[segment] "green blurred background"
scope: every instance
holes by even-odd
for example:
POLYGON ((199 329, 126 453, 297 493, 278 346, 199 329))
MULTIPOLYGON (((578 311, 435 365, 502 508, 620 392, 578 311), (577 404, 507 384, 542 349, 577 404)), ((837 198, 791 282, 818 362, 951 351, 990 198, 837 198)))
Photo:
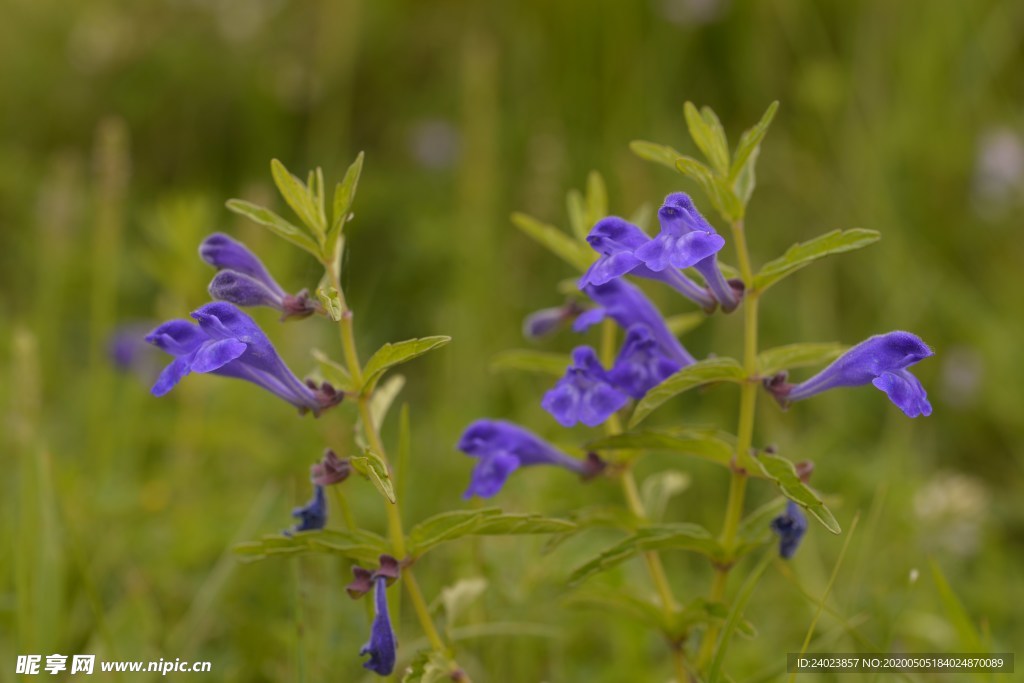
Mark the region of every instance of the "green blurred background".
MULTIPOLYGON (((344 407, 315 421, 245 384, 195 376, 159 401, 147 389, 164 358, 152 355, 133 373, 116 372, 106 350, 115 329, 183 316, 205 302, 210 271, 195 256, 202 236, 219 229, 246 240, 290 290, 316 285, 316 263, 222 208, 230 196, 281 206, 269 181, 268 161, 278 157, 296 173, 320 164, 332 183, 361 149, 367 158, 350 232, 345 281, 364 356, 385 341, 450 333, 452 345, 405 367, 414 438, 413 469, 405 476, 407 522, 460 505, 472 462, 453 449, 462 427, 480 415, 515 419, 557 441, 576 442, 537 406, 549 379, 489 370, 495 352, 525 345, 519 331, 524 314, 563 301, 554 286, 574 273, 509 224, 514 209, 566 226, 565 194, 595 168, 607 179, 613 212, 628 215, 691 183, 631 155, 628 141, 647 138, 693 153, 681 118, 684 100, 714 107, 734 142, 775 98, 782 104, 762 151, 747 230, 756 263, 773 258, 790 244, 842 226, 877 228, 884 238, 870 249, 822 262, 775 288, 762 306, 764 347, 800 341, 855 341, 892 329, 913 329, 938 351, 918 368, 936 412, 911 422, 871 388, 831 393, 782 413, 763 399, 757 437, 789 457, 816 461, 815 481, 847 529, 858 513, 860 521, 811 645, 816 651, 1011 651, 1022 639, 1024 529, 1021 263, 1020 212, 1024 205, 1024 3, 1002 0, 820 2, 695 0, 474 2, 223 0, 89 1, 5 0, 0 4, 0 79, 4 93, 0 180, 0 387, 3 409, 0 499, 0 680, 13 680, 16 654, 96 653, 105 658, 211 660, 213 681, 363 680, 357 652, 369 632, 364 609, 343 595, 349 567, 328 557, 238 564, 231 544, 287 527, 291 507, 306 500, 308 467, 326 443, 347 450, 354 412, 344 407)), ((616 536, 593 531, 545 555, 542 540, 491 540, 437 551, 418 570, 428 596, 462 578, 484 575, 490 588, 455 628, 462 662, 477 681, 668 680, 665 646, 634 623, 600 618, 568 605, 567 571, 616 536)), ((775 680, 800 645, 845 540, 814 527, 795 561, 770 568, 748 611, 759 634, 736 642, 727 668, 736 680, 775 680)), ((582 505, 618 502, 612 481, 580 486, 564 472, 528 470, 516 475, 496 502, 508 510, 563 514, 582 505)), ((691 475, 691 488, 671 501, 666 516, 719 528, 727 483, 724 472, 654 455, 639 474, 678 467, 691 475)), ((256 312, 296 372, 311 370, 310 346, 336 352, 334 332, 322 321, 277 325, 271 312, 256 312)), ((736 396, 723 387, 676 400, 659 419, 733 426, 736 396)), ((694 355, 739 353, 740 320, 716 316, 685 338, 694 355)), ((706 594, 711 571, 698 559, 672 552, 665 556, 677 594, 687 599, 706 594)), ((364 525, 383 529, 380 499, 364 481, 346 484, 364 525)), ((642 568, 629 563, 594 585, 649 591, 642 568)), ((410 656, 423 641, 404 609, 401 655, 410 656)), ((689 303, 650 288, 667 313, 691 311, 689 303)), ((579 339, 564 332, 536 348, 568 351, 579 339)), ((750 507, 774 495, 766 486, 752 486, 750 507)), ((964 680, 909 674, 869 680, 964 680)))

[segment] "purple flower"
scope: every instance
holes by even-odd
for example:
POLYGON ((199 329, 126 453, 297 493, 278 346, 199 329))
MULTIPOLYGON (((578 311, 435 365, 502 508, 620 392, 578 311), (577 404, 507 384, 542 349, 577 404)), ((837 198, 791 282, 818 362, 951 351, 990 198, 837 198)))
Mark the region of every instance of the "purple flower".
POLYGON ((541 404, 562 426, 571 427, 580 422, 588 426, 598 426, 628 402, 630 396, 613 386, 608 375, 591 347, 579 346, 572 353, 573 362, 555 386, 545 394, 541 404))
POLYGON ((607 317, 614 319, 623 329, 627 330, 637 323, 647 327, 653 337, 658 343, 663 353, 682 367, 692 364, 695 360, 668 328, 658 310, 637 287, 620 278, 600 285, 586 285, 583 290, 598 306, 581 315, 574 323, 574 330, 579 332, 607 317))
POLYGON ((250 317, 230 303, 214 302, 205 305, 191 314, 198 322, 198 326, 181 319, 172 320, 159 326, 145 340, 177 358, 164 369, 151 391, 154 395, 161 396, 167 393, 183 378, 191 372, 209 373, 242 379, 257 384, 299 408, 300 413, 310 409, 316 416, 322 410, 340 401, 343 395, 335 393, 326 385, 323 391, 315 391, 298 379, 281 360, 268 338, 250 317))
POLYGON ((370 640, 360 649, 360 655, 370 654, 370 659, 363 663, 364 668, 371 670, 381 676, 387 676, 391 674, 395 666, 397 655, 397 641, 391 624, 386 597, 387 577, 378 574, 374 577, 375 591, 375 615, 371 628, 370 640))
POLYGON ((779 536, 779 555, 784 559, 789 559, 793 557, 807 529, 807 519, 800 506, 791 500, 788 500, 785 512, 781 515, 773 519, 770 525, 772 530, 779 536))
POLYGON ((635 250, 635 255, 653 271, 660 272, 670 267, 677 268, 694 267, 704 278, 708 287, 726 312, 733 310, 738 304, 738 298, 732 286, 725 280, 717 266, 717 253, 724 245, 724 240, 697 210, 689 196, 684 193, 673 193, 668 196, 658 214, 661 230, 658 236, 635 250))
POLYGON ((818 374, 797 385, 786 383, 783 376, 766 381, 767 388, 784 407, 791 402, 802 400, 832 388, 858 386, 870 383, 882 391, 909 417, 931 414, 932 409, 923 386, 906 368, 934 353, 918 336, 907 332, 896 331, 874 336, 850 349, 818 374))
POLYGON ((483 419, 471 423, 458 442, 459 450, 479 460, 472 474, 470 485, 463 496, 467 498, 477 495, 483 498, 490 498, 498 493, 511 473, 521 467, 544 464, 562 467, 585 476, 594 474, 601 468, 598 461, 583 462, 569 456, 526 429, 507 421, 483 419))
MULTIPOLYGON (((619 217, 611 216, 598 221, 587 237, 587 242, 601 255, 582 276, 578 285, 582 289, 588 285, 601 285, 627 274, 661 281, 671 286, 709 312, 715 308, 717 302, 706 289, 698 285, 676 269, 664 268, 660 271, 652 270, 635 254, 636 250, 649 244, 652 240, 640 228, 619 217)), ((695 253, 706 256, 720 249, 720 244, 712 251, 707 250, 714 245, 705 240, 704 244, 694 244, 695 253)), ((724 245, 724 240, 716 236, 724 245)))
POLYGON ((318 304, 311 300, 305 290, 296 295, 287 294, 269 273, 257 256, 241 243, 222 233, 215 233, 206 238, 200 246, 200 257, 219 271, 209 285, 209 292, 212 298, 242 306, 267 306, 283 312, 283 318, 296 317, 301 319, 319 310, 318 304))
POLYGON ((534 339, 548 335, 579 316, 584 310, 576 299, 571 299, 562 306, 542 309, 528 315, 523 321, 523 335, 527 338, 534 339))
MULTIPOLYGON (((327 517, 327 506, 323 487, 315 484, 313 498, 304 506, 293 509, 292 516, 300 520, 291 531, 297 532, 322 529, 326 525, 327 517)), ((291 535, 287 531, 285 535, 291 535)))
POLYGON ((666 356, 646 325, 636 324, 629 328, 625 341, 612 369, 606 374, 613 386, 636 399, 642 398, 649 390, 680 369, 680 364, 666 356))

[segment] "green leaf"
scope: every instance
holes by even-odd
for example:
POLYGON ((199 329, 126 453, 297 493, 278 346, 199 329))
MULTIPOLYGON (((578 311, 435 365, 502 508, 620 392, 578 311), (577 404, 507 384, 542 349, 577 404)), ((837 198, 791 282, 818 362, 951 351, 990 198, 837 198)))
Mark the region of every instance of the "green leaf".
POLYGON ((245 562, 266 559, 273 556, 287 556, 307 554, 333 554, 342 556, 360 563, 375 564, 381 554, 389 552, 390 546, 385 538, 368 531, 360 530, 330 530, 307 531, 294 533, 290 536, 276 535, 268 535, 258 540, 235 545, 233 549, 245 562))
POLYGON ((370 449, 364 449, 362 456, 350 456, 350 463, 355 470, 371 481, 388 502, 395 504, 396 500, 393 483, 386 465, 380 456, 370 449))
POLYGON ((639 554, 648 551, 677 550, 689 550, 706 556, 713 560, 721 560, 724 556, 721 546, 710 532, 699 525, 687 523, 655 525, 643 528, 600 554, 596 557, 577 568, 570 577, 570 583, 577 583, 595 574, 606 571, 639 554))
POLYGON ((940 601, 946 614, 947 618, 957 634, 958 651, 979 653, 988 651, 988 647, 984 644, 978 630, 961 601, 946 578, 939 565, 933 558, 929 558, 929 562, 933 579, 939 594, 940 601))
POLYGON ((355 392, 357 388, 354 384, 352 379, 346 368, 342 365, 329 358, 325 353, 318 349, 313 349, 311 353, 313 357, 317 362, 319 371, 328 382, 335 388, 348 393, 355 392))
POLYGON ((405 377, 401 375, 394 375, 379 385, 370 398, 368 408, 374 424, 379 430, 386 416, 395 399, 405 384, 405 377))
POLYGON ((778 455, 763 452, 753 461, 760 464, 765 475, 776 483, 784 495, 803 507, 823 525, 826 529, 835 534, 841 533, 841 528, 831 511, 826 507, 818 495, 804 483, 800 479, 792 462, 778 455))
POLYGON ((418 652, 408 666, 404 675, 401 679, 402 683, 438 683, 447 679, 451 681, 451 666, 444 655, 431 648, 418 652))
POLYGON ((737 180, 744 171, 749 168, 749 173, 753 174, 753 167, 759 152, 759 146, 765 135, 774 117, 779 105, 778 101, 772 101, 759 122, 754 126, 743 133, 735 151, 729 175, 731 180, 737 180))
POLYGON ((324 306, 325 310, 332 321, 337 322, 341 320, 343 312, 338 291, 334 286, 327 288, 318 288, 316 292, 318 298, 324 306))
POLYGON ((588 175, 586 197, 586 229, 581 239, 584 239, 589 232, 598 221, 609 214, 607 190, 606 185, 600 173, 592 170, 588 175))
POLYGON ((721 679, 721 670, 724 663, 726 649, 730 642, 733 631, 740 627, 743 622, 743 613, 756 587, 761 575, 770 563, 773 557, 773 552, 766 552, 760 561, 747 577, 735 598, 719 637, 718 644, 708 677, 709 683, 718 683, 721 679))
POLYGON ((743 216, 743 206, 734 193, 731 186, 725 178, 716 175, 705 165, 690 157, 682 156, 676 160, 676 169, 697 182, 708 197, 712 204, 725 220, 733 221, 743 216))
POLYGON ((565 532, 575 528, 575 524, 569 521, 532 514, 502 514, 499 508, 488 508, 479 510, 453 511, 435 515, 414 526, 410 531, 408 537, 409 554, 419 556, 443 542, 470 535, 506 535, 543 534, 565 532))
POLYGON ((855 228, 844 231, 835 230, 808 241, 791 246, 781 257, 765 264, 754 279, 754 290, 762 292, 778 281, 804 267, 814 261, 829 255, 847 252, 862 248, 880 239, 880 235, 877 231, 859 228, 855 228))
POLYGON ((540 373, 557 377, 564 375, 566 370, 571 364, 571 357, 567 354, 537 351, 526 349, 515 349, 501 352, 495 355, 491 364, 492 369, 499 370, 519 370, 540 373))
POLYGON ((520 213, 513 213, 511 217, 512 222, 521 230, 552 252, 580 271, 585 271, 597 257, 586 243, 576 240, 553 226, 543 223, 528 215, 520 213))
POLYGON ((838 358, 848 347, 840 343, 799 343, 777 347, 761 352, 758 357, 758 363, 761 375, 767 377, 788 369, 825 364, 838 358))
POLYGON ((588 450, 601 451, 622 450, 665 451, 699 458, 729 467, 732 459, 733 447, 718 436, 714 430, 683 430, 668 431, 645 431, 620 434, 605 437, 587 444, 588 450))
POLYGON ((291 174, 279 160, 273 159, 271 163, 271 170, 274 181, 279 191, 289 206, 301 220, 322 243, 327 228, 320 220, 320 212, 318 207, 314 205, 310 189, 300 180, 291 174))
POLYGON ((392 343, 386 343, 371 356, 363 370, 364 382, 362 393, 372 392, 378 381, 391 367, 406 362, 444 345, 451 341, 451 337, 445 336, 433 336, 392 343))
POLYGON ((327 243, 329 251, 333 251, 334 242, 343 231, 344 224, 349 220, 351 208, 354 200, 363 165, 364 153, 360 152, 354 162, 349 166, 342 181, 336 185, 333 200, 333 217, 327 237, 327 243))
POLYGON ((231 199, 226 202, 226 207, 230 210, 246 217, 268 228, 275 234, 314 255, 320 259, 320 248, 313 239, 300 229, 268 209, 240 199, 231 199))
POLYGON ((706 107, 700 113, 692 102, 686 102, 684 106, 684 114, 691 137, 717 172, 723 176, 729 171, 729 153, 724 131, 718 118, 710 108, 706 107))
POLYGON ((672 147, 642 140, 634 140, 629 145, 631 150, 638 156, 643 159, 657 163, 673 170, 677 170, 676 162, 684 156, 672 147))
POLYGON ((680 370, 649 391, 637 404, 628 427, 633 428, 642 421, 652 412, 666 401, 682 392, 707 383, 726 381, 739 383, 745 379, 744 371, 735 359, 724 357, 701 360, 680 370))
POLYGON ((745 209, 756 186, 756 163, 760 152, 759 148, 755 148, 733 183, 733 191, 745 209))
POLYGON ((580 241, 584 240, 589 231, 587 223, 587 211, 583 194, 578 189, 572 189, 567 193, 566 200, 566 204, 570 227, 573 234, 580 241))

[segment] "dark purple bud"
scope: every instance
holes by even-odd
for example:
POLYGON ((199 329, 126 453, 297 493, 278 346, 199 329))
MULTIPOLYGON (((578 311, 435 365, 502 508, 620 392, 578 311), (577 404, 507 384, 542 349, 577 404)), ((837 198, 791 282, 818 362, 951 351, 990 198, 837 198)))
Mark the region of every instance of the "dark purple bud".
POLYGON ((246 380, 264 388, 299 408, 301 413, 308 409, 317 415, 325 408, 337 402, 325 402, 291 372, 278 355, 268 338, 252 319, 234 305, 224 302, 214 302, 203 306, 191 314, 198 322, 198 326, 183 320, 172 320, 158 327, 145 340, 177 358, 163 371, 152 389, 154 395, 161 396, 167 393, 190 372, 209 373, 246 380))
POLYGON ((339 483, 345 480, 350 476, 352 469, 349 460, 340 458, 333 450, 328 448, 324 452, 321 461, 311 466, 311 481, 318 486, 327 486, 339 483))
POLYGON ((613 386, 595 351, 589 346, 579 346, 572 352, 573 364, 568 368, 564 377, 545 395, 540 405, 565 427, 571 427, 580 422, 591 427, 600 425, 628 402, 629 396, 613 386))
POLYGON ((896 331, 872 337, 850 349, 818 374, 799 384, 788 384, 783 376, 776 376, 767 381, 765 386, 782 405, 805 399, 832 388, 859 386, 870 383, 882 391, 909 417, 931 414, 932 409, 922 384, 906 368, 935 353, 918 336, 907 332, 896 331))
POLYGON ((282 300, 282 320, 296 319, 297 320, 305 318, 315 313, 322 313, 324 309, 322 304, 310 297, 308 290, 304 289, 295 295, 286 294, 282 300))
POLYGON ((582 475, 587 472, 587 465, 563 452, 526 429, 507 421, 482 419, 471 424, 462 435, 457 448, 471 457, 479 458, 472 474, 470 485, 464 496, 468 498, 474 495, 486 498, 496 495, 512 472, 521 467, 537 465, 552 465, 564 468, 582 475))
POLYGON ((596 452, 588 452, 583 463, 583 470, 581 474, 581 480, 588 481, 602 474, 607 468, 607 464, 596 452))
POLYGON ((648 267, 638 255, 638 250, 650 248, 651 240, 640 228, 619 217, 610 216, 599 221, 587 237, 588 242, 600 255, 580 279, 579 286, 581 290, 590 285, 603 285, 626 274, 661 281, 671 286, 709 312, 713 310, 716 302, 706 289, 696 284, 677 269, 667 268, 656 270, 648 267))
POLYGON ((791 500, 788 500, 785 512, 771 521, 771 528, 779 537, 779 555, 784 559, 792 558, 799 546, 807 530, 807 519, 800 506, 791 500))
POLYGON ((556 331, 579 316, 584 310, 575 299, 570 299, 563 306, 538 310, 525 318, 523 325, 523 334, 526 338, 535 339, 545 336, 556 331))
POLYGON ((388 587, 399 578, 401 569, 400 564, 396 558, 387 554, 380 554, 379 559, 380 565, 378 569, 374 574, 374 579, 382 577, 386 579, 388 587))
POLYGON ((372 624, 370 638, 360 651, 360 655, 370 654, 370 659, 362 665, 381 676, 387 676, 391 674, 395 666, 397 655, 397 641, 389 618, 386 596, 387 579, 381 575, 375 579, 375 617, 372 624))
POLYGON ((314 497, 304 506, 296 508, 292 511, 292 516, 300 520, 291 531, 297 532, 322 529, 325 525, 327 520, 327 505, 323 487, 318 485, 314 487, 314 497))

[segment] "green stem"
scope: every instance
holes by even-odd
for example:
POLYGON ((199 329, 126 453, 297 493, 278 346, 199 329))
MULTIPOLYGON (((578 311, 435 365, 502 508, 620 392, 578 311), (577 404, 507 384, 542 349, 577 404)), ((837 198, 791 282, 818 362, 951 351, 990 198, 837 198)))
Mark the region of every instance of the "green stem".
MULTIPOLYGON (((744 341, 743 366, 746 378, 741 386, 736 449, 734 456, 736 460, 750 451, 752 445, 758 383, 758 309, 759 293, 753 287, 754 277, 746 241, 743 221, 736 221, 731 226, 741 275, 746 287, 744 305, 744 341)), ((719 543, 730 557, 735 549, 736 537, 743 513, 748 474, 739 467, 734 467, 731 473, 729 491, 719 543)), ((717 567, 708 598, 713 602, 724 602, 728 575, 732 565, 728 563, 717 567)), ((706 633, 698 655, 698 665, 702 668, 709 662, 713 653, 719 630, 718 625, 710 624, 706 633)))
MULTIPOLYGON (((355 341, 352 311, 348 307, 341 286, 338 270, 332 264, 324 263, 333 285, 338 292, 342 313, 339 323, 341 341, 346 365, 355 385, 359 387, 358 408, 365 437, 371 448, 382 460, 390 473, 391 467, 377 426, 370 411, 370 395, 362 391, 363 377, 355 341)), ((407 565, 402 570, 403 581, 422 629, 434 650, 448 657, 448 650, 434 624, 411 567, 407 565)), ((394 555, 401 561, 407 557, 406 541, 398 501, 386 506, 388 518, 388 530, 394 555)), ((458 670, 457 664, 452 661, 453 669, 458 670)), ((464 673, 462 680, 469 683, 464 673)))
MULTIPOLYGON (((675 618, 677 604, 659 554, 655 551, 643 552, 643 559, 660 598, 666 625, 671 625, 675 618)), ((641 522, 647 522, 647 517, 632 469, 627 467, 620 476, 625 499, 632 514, 641 522)), ((610 366, 614 360, 616 337, 615 323, 609 319, 602 324, 601 345, 601 360, 604 365, 610 366)), ((671 640, 670 645, 676 680, 680 683, 685 683, 689 678, 686 670, 684 650, 681 643, 671 640)), ((606 431, 610 436, 623 432, 618 414, 614 414, 606 421, 606 431)))

